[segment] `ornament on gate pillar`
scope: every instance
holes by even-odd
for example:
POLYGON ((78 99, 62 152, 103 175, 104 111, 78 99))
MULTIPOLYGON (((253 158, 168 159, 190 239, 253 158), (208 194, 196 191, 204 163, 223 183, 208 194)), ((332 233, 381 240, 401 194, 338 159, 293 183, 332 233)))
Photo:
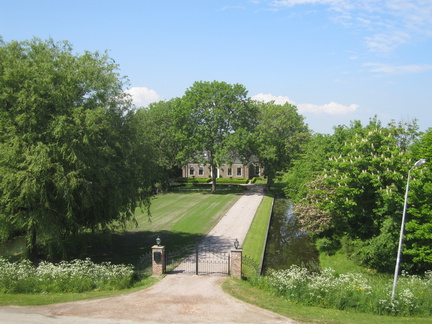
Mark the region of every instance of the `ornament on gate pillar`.
POLYGON ((242 248, 239 248, 239 241, 236 239, 234 242, 234 249, 231 250, 231 254, 230 261, 231 259, 230 272, 231 276, 236 278, 241 279, 242 275, 242 248))

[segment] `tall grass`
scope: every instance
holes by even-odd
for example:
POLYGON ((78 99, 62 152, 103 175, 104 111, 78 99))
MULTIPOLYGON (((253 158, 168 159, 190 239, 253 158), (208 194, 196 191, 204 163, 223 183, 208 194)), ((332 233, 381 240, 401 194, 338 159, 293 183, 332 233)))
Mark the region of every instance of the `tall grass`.
POLYGON ((354 311, 380 315, 409 316, 432 316, 432 271, 428 271, 422 277, 405 273, 399 278, 397 298, 391 301, 392 281, 389 279, 383 279, 377 276, 371 276, 360 273, 353 273, 337 274, 334 270, 327 268, 320 272, 310 272, 304 268, 295 265, 286 270, 270 271, 268 275, 254 280, 255 284, 285 298, 289 301, 303 304, 303 305, 354 311))

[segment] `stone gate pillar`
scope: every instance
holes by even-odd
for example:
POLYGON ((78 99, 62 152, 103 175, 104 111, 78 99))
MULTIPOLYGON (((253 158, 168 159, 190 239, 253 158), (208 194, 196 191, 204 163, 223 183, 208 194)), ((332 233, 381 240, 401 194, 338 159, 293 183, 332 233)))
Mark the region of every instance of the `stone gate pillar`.
POLYGON ((152 248, 152 270, 153 276, 159 276, 165 273, 166 269, 166 263, 165 246, 155 245, 152 248))
POLYGON ((242 248, 239 248, 231 250, 230 265, 230 273, 232 277, 240 279, 242 278, 242 248))

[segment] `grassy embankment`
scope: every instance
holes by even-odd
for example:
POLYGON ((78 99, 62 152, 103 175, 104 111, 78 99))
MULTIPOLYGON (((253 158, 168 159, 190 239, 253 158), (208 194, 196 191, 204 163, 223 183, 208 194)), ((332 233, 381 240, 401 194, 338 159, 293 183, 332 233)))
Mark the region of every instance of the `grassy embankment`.
MULTIPOLYGON (((259 207, 243 244, 243 255, 248 258, 254 262, 256 266, 259 266, 262 260, 263 256, 269 223, 271 217, 271 213, 273 202, 273 198, 267 195, 265 195, 259 207)), ((243 268, 243 272, 246 276, 254 274, 250 271, 258 270, 244 266, 243 268)))

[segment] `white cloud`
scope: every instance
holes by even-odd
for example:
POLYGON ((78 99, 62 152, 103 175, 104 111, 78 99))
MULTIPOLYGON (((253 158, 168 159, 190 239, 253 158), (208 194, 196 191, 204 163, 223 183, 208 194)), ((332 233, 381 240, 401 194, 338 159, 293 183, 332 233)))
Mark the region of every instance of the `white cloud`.
POLYGON ((371 51, 381 53, 390 53, 399 46, 408 43, 412 39, 409 33, 402 31, 398 31, 388 32, 376 34, 365 38, 365 42, 367 46, 371 51))
POLYGON ((272 7, 280 8, 285 6, 290 7, 298 5, 321 5, 326 6, 335 13, 335 20, 342 24, 356 28, 361 28, 369 34, 364 37, 365 44, 370 51, 386 54, 391 52, 398 47, 407 43, 425 37, 432 38, 432 1, 428 0, 359 0, 355 1, 349 0, 273 0, 271 3, 272 7))
POLYGON ((254 100, 266 102, 274 101, 276 105, 277 104, 282 105, 288 102, 289 103, 297 106, 299 113, 325 114, 334 115, 343 115, 351 113, 358 109, 359 105, 355 104, 352 104, 348 106, 334 102, 322 105, 308 104, 297 104, 287 96, 277 96, 270 94, 261 93, 251 97, 254 100))
POLYGON ((343 115, 347 114, 352 113, 358 109, 359 105, 355 104, 352 104, 348 106, 334 102, 330 102, 330 103, 322 105, 308 104, 301 104, 297 105, 299 113, 306 113, 321 114, 323 113, 331 115, 343 115))
POLYGON ((145 87, 132 87, 131 89, 124 91, 127 93, 131 95, 132 97, 133 103, 138 107, 145 107, 149 105, 150 103, 155 102, 162 100, 161 96, 154 90, 149 89, 145 87))
POLYGON ((286 96, 275 96, 271 94, 267 94, 261 93, 251 97, 253 100, 267 102, 273 101, 276 103, 274 104, 282 105, 286 103, 295 104, 293 100, 286 96))
POLYGON ((279 0, 277 1, 273 1, 273 4, 277 6, 293 6, 301 4, 331 4, 331 5, 339 3, 341 1, 335 0, 279 0))
POLYGON ((371 72, 383 74, 411 74, 420 73, 432 70, 432 64, 425 64, 397 65, 393 65, 377 63, 366 63, 362 66, 369 67, 371 72))

